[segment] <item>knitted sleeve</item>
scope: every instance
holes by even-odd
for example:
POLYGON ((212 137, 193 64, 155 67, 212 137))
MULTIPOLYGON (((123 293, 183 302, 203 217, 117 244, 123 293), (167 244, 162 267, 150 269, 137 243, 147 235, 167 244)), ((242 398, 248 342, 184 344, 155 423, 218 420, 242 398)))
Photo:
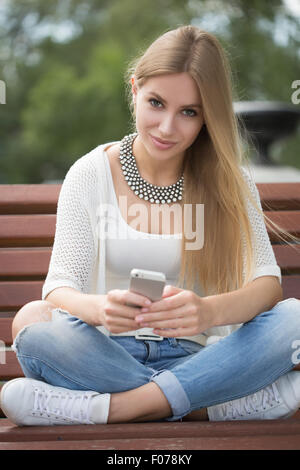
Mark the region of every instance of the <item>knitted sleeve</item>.
POLYGON ((89 194, 95 187, 95 173, 91 164, 88 159, 82 157, 74 163, 68 172, 64 180, 59 197, 57 209, 56 230, 52 253, 48 273, 42 291, 42 300, 54 289, 60 287, 71 287, 79 291, 84 292, 88 291, 95 254, 94 238, 90 215, 88 210, 89 204, 89 194))
MULTIPOLYGON (((269 275, 278 277, 281 284, 281 270, 277 263, 267 230, 263 216, 259 214, 251 202, 247 199, 247 204, 248 216, 251 223, 253 234, 253 243, 255 255, 255 265, 254 274, 252 280, 262 276, 266 276, 269 275)), ((255 183, 253 179, 245 169, 242 169, 243 175, 259 207, 262 208, 259 193, 255 183)))

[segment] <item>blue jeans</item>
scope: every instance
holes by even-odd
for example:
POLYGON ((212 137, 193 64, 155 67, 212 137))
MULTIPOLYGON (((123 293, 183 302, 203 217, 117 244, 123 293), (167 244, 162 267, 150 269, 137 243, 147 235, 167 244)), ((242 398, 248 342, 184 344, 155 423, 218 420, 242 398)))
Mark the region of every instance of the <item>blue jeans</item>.
POLYGON ((300 300, 291 298, 276 304, 273 309, 260 314, 220 341, 205 347, 191 341, 172 338, 166 338, 162 341, 140 340, 130 336, 106 336, 96 328, 61 310, 51 321, 31 324, 19 332, 13 346, 25 376, 44 381, 53 385, 78 390, 93 390, 102 393, 114 393, 134 389, 151 381, 158 385, 168 400, 173 414, 165 421, 175 421, 195 410, 236 399, 253 393, 267 386, 295 367, 297 339, 300 345, 300 300))

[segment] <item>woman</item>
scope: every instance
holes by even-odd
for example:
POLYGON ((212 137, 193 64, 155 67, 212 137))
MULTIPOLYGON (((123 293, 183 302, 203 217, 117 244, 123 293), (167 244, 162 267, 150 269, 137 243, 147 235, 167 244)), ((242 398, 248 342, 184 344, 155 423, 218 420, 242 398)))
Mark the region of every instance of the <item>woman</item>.
POLYGON ((117 142, 101 145, 75 162, 65 178, 58 204, 56 235, 48 274, 43 289, 43 300, 27 304, 17 314, 13 323, 14 348, 26 377, 8 382, 1 391, 1 407, 10 419, 20 425, 128 422, 191 419, 265 419, 286 418, 296 412, 300 403, 300 373, 293 370, 293 345, 300 335, 300 302, 295 299, 282 300, 281 275, 268 236, 257 190, 253 180, 242 168, 243 157, 241 140, 232 106, 232 84, 226 55, 214 36, 193 26, 182 26, 159 37, 129 69, 127 80, 133 102, 136 132, 117 142), (147 304, 147 297, 128 291, 129 273, 133 267, 164 272, 168 282, 161 300, 147 304), (194 208, 204 207, 204 243, 189 244, 191 237, 177 217, 168 218, 173 203, 184 211, 184 222, 195 221, 194 208), (153 215, 157 200, 160 204, 162 220, 153 215), (143 339, 145 330, 150 339, 143 339), (184 210, 192 206, 192 213, 184 210))

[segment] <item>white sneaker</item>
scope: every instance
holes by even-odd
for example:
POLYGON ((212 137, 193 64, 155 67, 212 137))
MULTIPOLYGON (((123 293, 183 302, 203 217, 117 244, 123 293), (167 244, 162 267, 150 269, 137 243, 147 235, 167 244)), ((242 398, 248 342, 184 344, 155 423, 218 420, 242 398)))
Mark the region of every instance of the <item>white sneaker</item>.
POLYGON ((28 378, 17 378, 6 383, 2 388, 0 398, 0 404, 2 409, 5 414, 11 421, 20 426, 35 425, 41 426, 47 425, 99 424, 107 422, 110 399, 110 394, 102 394, 92 391, 80 391, 67 389, 50 385, 44 382, 28 378), (96 415, 96 420, 92 418, 96 415))
POLYGON ((272 384, 261 390, 251 395, 221 404, 212 406, 207 408, 209 420, 214 421, 241 420, 255 420, 280 419, 285 419, 296 413, 300 405, 300 372, 296 371, 292 371, 280 377, 280 378, 272 384))

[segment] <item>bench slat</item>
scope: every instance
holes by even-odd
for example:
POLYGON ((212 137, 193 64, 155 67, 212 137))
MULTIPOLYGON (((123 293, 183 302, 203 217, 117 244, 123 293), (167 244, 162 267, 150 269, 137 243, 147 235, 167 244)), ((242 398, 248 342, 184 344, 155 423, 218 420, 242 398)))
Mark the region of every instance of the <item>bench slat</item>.
POLYGON ((283 297, 284 299, 291 298, 295 298, 300 299, 300 291, 299 287, 300 283, 300 275, 298 275, 293 276, 283 276, 282 279, 283 297))
MULTIPOLYGON (((283 229, 289 232, 293 235, 299 237, 300 235, 300 212, 294 211, 279 211, 275 212, 266 212, 266 214, 271 220, 273 222, 283 229)), ((281 241, 281 239, 271 231, 268 229, 269 236, 272 243, 275 242, 281 241)))
POLYGON ((4 342, 6 346, 10 346, 12 343, 12 325, 13 317, 8 317, 6 318, 0 318, 0 341, 4 342))
POLYGON ((44 278, 47 274, 52 250, 51 246, 48 248, 37 248, 19 249, 21 248, 0 249, 0 277, 6 277, 41 276, 44 278))
POLYGON ((11 379, 19 377, 23 377, 24 375, 20 365, 16 357, 16 355, 14 351, 6 351, 5 356, 5 364, 0 363, 0 380, 3 381, 11 380, 11 379))
MULTIPOLYGON (((251 420, 233 422, 231 421, 209 422, 206 421, 163 422, 157 428, 157 423, 152 422, 138 423, 126 423, 126 439, 133 439, 138 438, 142 435, 148 438, 189 437, 209 437, 236 436, 267 435, 272 436, 279 435, 283 436, 289 434, 300 435, 300 410, 291 417, 285 420, 265 420, 264 422, 251 420)), ((46 427, 42 426, 21 428, 15 425, 9 420, 0 420, 0 441, 5 442, 8 436, 10 441, 48 441, 67 440, 71 441, 80 440, 88 440, 97 439, 101 440, 124 439, 124 428, 123 424, 90 425, 62 426, 57 427, 53 426, 46 427)))
POLYGON ((295 245, 292 247, 288 245, 272 245, 277 262, 281 268, 282 271, 286 271, 293 272, 295 271, 300 272, 300 245, 295 245))
POLYGON ((291 183, 257 183, 256 185, 258 189, 262 204, 263 210, 269 210, 269 205, 271 208, 271 210, 300 210, 300 182, 291 183))
MULTIPOLYGON (((61 184, 31 184, 27 185, 0 185, 0 214, 56 213, 56 209, 59 193, 61 188, 61 184)), ((300 183, 257 183, 257 187, 260 195, 263 207, 266 203, 271 206, 273 210, 287 209, 294 210, 300 209, 300 183)))
MULTIPOLYGON (((33 300, 41 300, 42 288, 44 281, 40 281, 22 281, 0 282, 0 310, 7 310, 8 311, 17 310, 27 303, 33 300)), ((300 275, 282 276, 282 284, 284 292, 284 299, 291 297, 300 298, 299 281, 300 283, 300 275)))
POLYGON ((46 213, 56 214, 58 196, 61 188, 61 184, 34 184, 30 185, 0 185, 0 214, 32 214, 37 213, 48 214, 46 213))
MULTIPOLYGON (((101 440, 82 441, 84 440, 72 441, 26 442, 0 442, 0 450, 108 450, 174 450, 184 450, 188 454, 187 450, 280 450, 300 450, 300 435, 299 435, 277 436, 252 436, 234 437, 228 436, 224 437, 178 438, 166 438, 162 439, 154 438, 150 439, 146 438, 101 440)), ((124 433, 126 428, 124 424, 124 433)))
MULTIPOLYGON (((48 214, 39 215, 35 214, 31 215, 2 215, 0 219, 0 246, 4 247, 19 246, 52 246, 54 238, 56 225, 56 215, 48 214)), ((300 236, 300 212, 286 211, 280 211, 276 212, 270 212, 267 214, 270 219, 284 229, 292 233, 293 235, 300 236)), ((270 238, 272 242, 281 240, 270 231, 270 238)))
POLYGON ((56 227, 56 215, 52 214, 39 215, 35 214, 33 215, 2 215, 0 219, 0 246, 4 247, 17 246, 52 246, 56 227))
MULTIPOLYGON (((18 248, 8 248, 0 249, 0 277, 7 277, 40 276, 44 278, 47 274, 52 250, 52 248, 37 248, 31 247, 26 249, 18 248)), ((282 270, 300 271, 300 245, 294 245, 294 248, 287 245, 273 245, 273 249, 278 263, 281 266, 282 270)))
POLYGON ((10 282, 0 282, 0 310, 16 310, 27 303, 33 300, 41 300, 43 281, 14 281, 10 282))

